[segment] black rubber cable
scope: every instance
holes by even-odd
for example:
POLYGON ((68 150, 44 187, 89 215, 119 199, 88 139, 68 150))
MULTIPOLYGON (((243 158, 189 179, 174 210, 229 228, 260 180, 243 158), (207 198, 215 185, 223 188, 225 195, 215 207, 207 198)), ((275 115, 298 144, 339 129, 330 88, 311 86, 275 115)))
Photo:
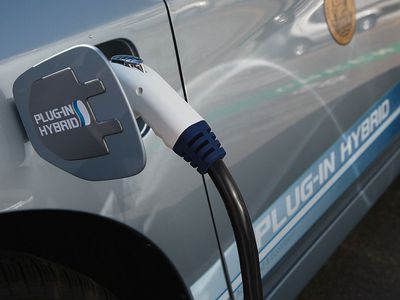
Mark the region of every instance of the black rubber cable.
POLYGON ((250 217, 242 196, 238 187, 228 169, 222 160, 218 160, 208 169, 208 173, 214 183, 222 198, 230 219, 236 241, 239 256, 243 286, 244 300, 263 300, 263 295, 258 252, 253 229, 250 217))
MULTIPOLYGON (((232 288, 231 281, 229 275, 227 264, 225 259, 220 240, 217 233, 216 233, 216 237, 218 248, 219 253, 221 257, 221 261, 224 275, 227 286, 229 297, 229 299, 234 300, 235 300, 234 294, 232 288)), ((205 189, 208 204, 213 225, 214 231, 217 232, 217 227, 214 215, 212 208, 210 197, 209 195, 207 186, 204 175, 202 175, 202 178, 205 189)))

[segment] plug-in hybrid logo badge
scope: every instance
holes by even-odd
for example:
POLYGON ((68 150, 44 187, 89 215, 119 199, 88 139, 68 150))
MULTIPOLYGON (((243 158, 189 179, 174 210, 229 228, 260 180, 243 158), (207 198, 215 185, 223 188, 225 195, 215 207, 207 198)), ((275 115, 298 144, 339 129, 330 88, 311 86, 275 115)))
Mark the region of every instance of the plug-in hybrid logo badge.
POLYGON ((34 82, 31 89, 29 109, 31 113, 33 124, 36 125, 36 131, 45 146, 65 160, 77 160, 105 155, 109 153, 108 147, 104 137, 122 132, 122 126, 118 120, 110 120, 100 121, 96 120, 89 101, 90 98, 105 92, 105 88, 100 80, 95 79, 82 84, 78 81, 72 69, 67 68, 42 78, 34 82))
POLYGON ((51 109, 47 111, 42 112, 32 115, 35 121, 39 132, 42 137, 45 136, 55 134, 80 127, 90 126, 91 122, 91 118, 89 112, 84 103, 80 100, 74 100, 71 104, 51 109))
POLYGON ((73 103, 73 107, 75 112, 78 116, 80 121, 80 125, 81 127, 90 125, 91 123, 91 121, 89 113, 86 107, 82 101, 80 100, 75 100, 73 103))

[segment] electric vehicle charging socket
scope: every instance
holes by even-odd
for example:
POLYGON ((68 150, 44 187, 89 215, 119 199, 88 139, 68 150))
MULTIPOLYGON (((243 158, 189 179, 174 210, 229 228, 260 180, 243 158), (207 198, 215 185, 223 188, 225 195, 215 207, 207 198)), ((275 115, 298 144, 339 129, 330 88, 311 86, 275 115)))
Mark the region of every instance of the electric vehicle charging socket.
POLYGON ((37 64, 18 77, 13 86, 14 99, 28 137, 37 153, 48 162, 69 173, 86 180, 107 180, 128 177, 138 173, 145 167, 145 155, 143 143, 130 105, 123 90, 108 61, 98 48, 86 45, 82 45, 68 49, 37 64))
MULTIPOLYGON (((144 169, 145 157, 143 145, 132 108, 134 108, 168 147, 181 156, 202 174, 209 173, 221 195, 232 224, 238 249, 243 281, 245 300, 262 300, 262 289, 257 248, 250 218, 240 192, 228 170, 222 161, 226 153, 205 120, 182 99, 154 70, 144 65, 140 59, 130 56, 114 56, 111 64, 96 47, 80 45, 60 53, 36 65, 21 75, 14 84, 13 91, 19 113, 31 143, 40 156, 54 165, 78 177, 89 180, 107 180, 132 176, 144 169)), ((234 299, 233 291, 229 288, 231 298, 234 299)), ((226 274, 228 287, 230 283, 226 274)))

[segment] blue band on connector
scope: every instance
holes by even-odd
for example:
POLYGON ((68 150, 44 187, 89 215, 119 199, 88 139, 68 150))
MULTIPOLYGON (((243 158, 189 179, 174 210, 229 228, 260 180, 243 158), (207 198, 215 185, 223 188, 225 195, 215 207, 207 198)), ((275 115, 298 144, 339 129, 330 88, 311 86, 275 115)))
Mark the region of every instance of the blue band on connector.
POLYGON ((220 142, 216 138, 215 134, 211 130, 208 124, 204 121, 200 121, 188 127, 179 137, 173 148, 173 151, 190 163, 193 168, 197 168, 197 171, 201 174, 207 173, 209 167, 218 160, 223 158, 226 154, 225 150, 221 146, 220 142))

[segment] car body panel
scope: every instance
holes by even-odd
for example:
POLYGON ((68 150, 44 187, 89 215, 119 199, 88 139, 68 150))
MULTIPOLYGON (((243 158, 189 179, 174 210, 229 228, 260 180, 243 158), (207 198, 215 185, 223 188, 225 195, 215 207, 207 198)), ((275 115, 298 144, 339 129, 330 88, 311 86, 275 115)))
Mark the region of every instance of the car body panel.
MULTIPOLYGON (((77 44, 97 45, 116 39, 125 39, 131 42, 145 62, 160 73, 181 95, 186 88, 189 102, 208 120, 227 151, 226 161, 239 183, 254 222, 271 211, 296 182, 306 177, 309 168, 315 165, 352 126, 363 121, 364 116, 400 79, 400 44, 398 11, 382 14, 375 27, 363 32, 357 32, 352 42, 346 47, 336 45, 325 24, 318 24, 319 37, 298 51, 299 34, 292 29, 308 23, 311 10, 321 5, 321 0, 167 0, 176 40, 175 46, 165 4, 161 0, 117 1, 98 1, 94 4, 75 1, 63 3, 44 0, 34 2, 6 1, 0 4, 2 13, 0 38, 4 42, 0 54, 0 132, 2 139, 0 149, 0 211, 51 209, 80 211, 108 217, 125 224, 146 236, 162 250, 174 265, 195 299, 226 298, 226 285, 213 224, 202 178, 161 143, 151 130, 144 134, 147 163, 145 169, 135 177, 105 182, 88 182, 74 177, 47 163, 34 152, 19 121, 13 101, 12 86, 16 78, 28 68, 46 58, 77 44), (305 9, 299 16, 295 14, 300 5, 305 9)), ((384 147, 375 153, 383 153, 380 157, 370 156, 359 169, 350 167, 348 180, 323 206, 317 208, 296 224, 294 234, 283 238, 275 250, 266 254, 262 267, 266 294, 277 299, 283 295, 293 297, 306 281, 306 274, 291 293, 284 293, 286 285, 296 280, 300 270, 311 276, 323 261, 300 264, 309 259, 308 247, 318 247, 318 236, 332 232, 336 236, 321 257, 326 257, 340 241, 339 227, 348 224, 347 230, 356 223, 343 223, 328 229, 350 203, 357 203, 356 208, 344 216, 358 220, 370 206, 356 200, 369 190, 363 186, 373 186, 376 192, 367 194, 372 203, 399 171, 399 165, 393 162, 394 152, 389 152, 398 133, 390 131, 394 135, 378 136, 384 147), (371 167, 376 159, 388 162, 386 167, 378 166, 378 171, 391 173, 380 182, 371 167), (331 220, 330 224, 322 224, 322 220, 331 220)), ((241 291, 237 278, 239 270, 232 230, 222 202, 210 181, 206 179, 218 235, 235 289, 240 298, 241 291)), ((358 7, 380 10, 376 2, 357 0, 358 7)), ((261 238, 259 222, 254 224, 260 247, 271 241, 271 237, 261 238)), ((275 215, 275 226, 280 233, 283 226, 281 215, 275 215)), ((316 35, 308 26, 302 26, 302 35, 316 35)))
MULTIPOLYGON (((291 46, 298 38, 291 30, 300 24, 306 24, 317 9, 321 9, 322 1, 219 1, 193 16, 179 14, 181 1, 168 0, 189 101, 211 124, 214 130, 227 150, 226 162, 237 179, 251 214, 262 261, 261 268, 266 286, 279 268, 291 271, 285 264, 289 251, 303 243, 305 234, 348 190, 362 193, 361 178, 369 176, 368 166, 378 157, 361 158, 365 165, 355 167, 334 183, 331 190, 325 194, 324 198, 293 226, 291 231, 277 242, 272 233, 282 235, 288 229, 289 219, 282 211, 287 196, 295 190, 296 182, 303 181, 325 156, 326 151, 331 152, 333 146, 350 133, 353 126, 364 120, 366 113, 400 81, 400 53, 399 34, 396 28, 399 24, 398 10, 381 16, 376 27, 364 32, 357 32, 349 46, 338 46, 330 35, 326 23, 318 25, 319 38, 312 26, 301 26, 301 35, 316 39, 309 46, 307 51, 298 56, 291 46)), ((241 294, 238 259, 229 222, 218 194, 211 183, 207 181, 222 246, 237 298, 241 299, 241 294)), ((227 299, 229 293, 211 279, 213 272, 212 268, 191 288, 197 299, 227 299), (205 280, 209 280, 208 290, 214 290, 213 298, 202 297, 201 291, 205 280)), ((360 0, 355 2, 358 8, 380 6, 386 1, 374 2, 360 0)), ((389 139, 388 148, 398 136, 397 130, 389 139)), ((314 196, 319 187, 315 186, 314 196)), ((379 187, 382 191, 387 185, 379 187)), ((375 149, 375 155, 381 152, 375 149)))
MULTIPOLYGON (((398 149, 399 144, 397 142, 397 149, 390 159, 383 164, 379 164, 379 166, 371 176, 363 187, 363 193, 358 193, 357 196, 349 195, 352 200, 344 203, 336 210, 341 212, 333 215, 323 228, 322 234, 315 233, 314 241, 311 246, 306 244, 303 250, 303 254, 300 258, 294 255, 296 262, 291 266, 289 271, 283 272, 282 276, 279 281, 271 282, 267 289, 273 292, 269 295, 271 299, 291 299, 295 298, 308 282, 316 273, 329 257, 333 254, 337 247, 345 238, 380 197, 383 189, 389 187, 398 174, 398 170, 400 167, 400 152, 398 149)), ((316 226, 322 226, 319 222, 316 226)))
POLYGON ((18 76, 35 64, 67 48, 80 44, 96 45, 116 39, 125 39, 132 42, 145 62, 154 68, 178 91, 183 92, 166 8, 162 1, 99 1, 95 4, 78 1, 59 3, 44 1, 29 3, 18 1, 5 1, 0 4, 2 17, 0 23, 3 29, 0 34, 0 38, 4 43, 0 50, 0 135, 2 139, 0 150, 0 211, 9 213, 16 210, 53 209, 80 211, 108 217, 123 223, 141 233, 157 245, 171 261, 188 287, 207 269, 207 262, 218 258, 219 254, 206 197, 201 176, 167 148, 151 130, 144 138, 147 160, 145 170, 132 178, 99 182, 90 182, 75 177, 53 166, 38 156, 27 139, 13 103, 12 84, 18 76))

